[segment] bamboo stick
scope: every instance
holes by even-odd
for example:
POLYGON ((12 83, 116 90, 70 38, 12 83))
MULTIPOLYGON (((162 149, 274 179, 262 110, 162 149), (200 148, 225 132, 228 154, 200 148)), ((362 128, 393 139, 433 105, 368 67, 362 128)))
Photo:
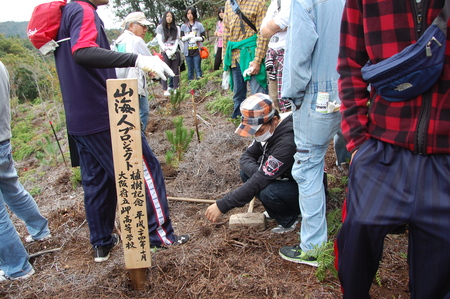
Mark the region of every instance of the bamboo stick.
POLYGON ((167 197, 167 199, 172 200, 184 201, 191 202, 204 203, 208 203, 212 204, 216 202, 216 200, 202 199, 192 198, 174 197, 167 197))

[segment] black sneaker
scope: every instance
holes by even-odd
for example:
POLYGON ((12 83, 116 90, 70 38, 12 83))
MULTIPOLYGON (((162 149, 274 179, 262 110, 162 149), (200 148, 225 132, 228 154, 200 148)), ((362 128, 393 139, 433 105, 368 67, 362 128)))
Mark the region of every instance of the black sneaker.
POLYGON ((314 267, 318 267, 318 265, 317 258, 309 255, 303 251, 301 249, 299 245, 294 245, 296 246, 286 246, 282 247, 279 251, 280 256, 284 259, 292 262, 297 263, 309 265, 314 267))
POLYGON ((174 245, 181 245, 189 241, 190 238, 189 235, 185 234, 187 235, 180 235, 182 236, 176 235, 175 234, 175 239, 173 243, 171 244, 174 245))
POLYGON ((117 234, 113 233, 111 236, 113 239, 113 244, 110 246, 109 247, 105 246, 104 247, 98 246, 93 246, 94 254, 94 261, 97 262, 103 262, 109 259, 111 249, 116 246, 119 242, 119 237, 117 234))

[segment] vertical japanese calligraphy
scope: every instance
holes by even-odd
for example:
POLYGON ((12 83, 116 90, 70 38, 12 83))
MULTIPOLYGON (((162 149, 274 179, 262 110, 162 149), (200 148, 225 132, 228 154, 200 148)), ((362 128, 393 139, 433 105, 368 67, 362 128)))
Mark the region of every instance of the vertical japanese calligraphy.
POLYGON ((126 269, 146 268, 151 266, 150 246, 145 195, 146 194, 143 174, 142 155, 142 143, 140 125, 138 96, 136 79, 109 79, 107 83, 108 101, 114 161, 116 184, 124 253, 126 269))

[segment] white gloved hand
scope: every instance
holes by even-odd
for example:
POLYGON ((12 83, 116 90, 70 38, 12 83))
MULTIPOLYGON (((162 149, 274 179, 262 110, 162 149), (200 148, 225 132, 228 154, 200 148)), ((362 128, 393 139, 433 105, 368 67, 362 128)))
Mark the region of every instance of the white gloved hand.
POLYGON ((186 41, 190 39, 191 37, 189 34, 188 35, 182 36, 181 39, 182 41, 186 41))
POLYGON ((165 81, 167 80, 167 79, 164 73, 168 74, 168 76, 173 77, 176 75, 174 73, 167 64, 163 62, 160 58, 156 56, 152 56, 138 55, 138 57, 136 61, 136 67, 138 67, 144 71, 153 73, 155 79, 159 79, 160 78, 165 81))
POLYGON ((244 78, 246 76, 251 76, 252 71, 253 73, 253 68, 250 67, 244 71, 243 74, 244 78))
POLYGON ((197 40, 196 41, 196 37, 192 37, 191 39, 190 37, 189 43, 191 44, 195 44, 197 40))
POLYGON ((173 56, 174 52, 171 50, 169 49, 165 51, 165 52, 169 59, 173 56))
POLYGON ((195 41, 203 41, 203 38, 201 37, 194 37, 195 41))

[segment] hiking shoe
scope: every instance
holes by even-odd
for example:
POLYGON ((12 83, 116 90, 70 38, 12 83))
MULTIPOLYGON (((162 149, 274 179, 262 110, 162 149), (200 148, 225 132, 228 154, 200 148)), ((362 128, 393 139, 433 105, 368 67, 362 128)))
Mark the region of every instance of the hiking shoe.
POLYGON ((33 267, 30 272, 22 276, 18 277, 12 277, 6 276, 6 275, 3 270, 0 270, 0 282, 2 282, 10 280, 14 281, 15 280, 22 280, 30 278, 31 276, 35 274, 35 271, 33 267))
POLYGON ((294 230, 295 230, 296 226, 299 222, 297 221, 295 221, 293 225, 289 227, 286 228, 281 225, 279 225, 271 230, 273 233, 282 234, 290 232, 294 230))
POLYGON ((49 234, 48 235, 40 239, 34 239, 31 235, 27 235, 25 238, 25 242, 29 243, 37 241, 41 242, 42 241, 49 240, 52 236, 53 235, 49 234))
POLYGON ((97 246, 93 246, 94 254, 94 261, 97 262, 103 262, 109 259, 111 249, 116 246, 119 242, 119 236, 116 234, 114 233, 111 235, 113 239, 113 243, 110 247, 104 246, 105 247, 97 246))
POLYGON ((286 246, 282 247, 279 251, 279 255, 284 259, 292 262, 297 263, 309 265, 314 267, 318 267, 317 257, 309 256, 309 255, 303 251, 301 249, 299 245, 294 245, 296 246, 286 246))
POLYGON ((189 235, 185 234, 187 235, 175 235, 175 239, 173 243, 171 244, 174 245, 181 245, 189 241, 190 238, 189 235))

